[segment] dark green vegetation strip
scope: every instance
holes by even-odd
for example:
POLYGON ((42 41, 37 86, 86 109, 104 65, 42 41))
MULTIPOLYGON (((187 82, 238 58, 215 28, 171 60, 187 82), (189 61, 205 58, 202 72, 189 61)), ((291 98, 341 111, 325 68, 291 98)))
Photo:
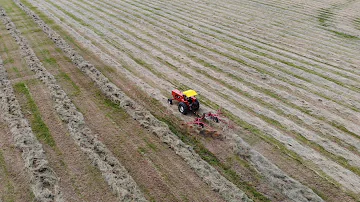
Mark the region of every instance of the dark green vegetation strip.
POLYGON ((12 58, 8 58, 3 61, 3 65, 10 64, 14 63, 14 59, 12 58))
POLYGON ((3 173, 7 174, 7 170, 4 158, 1 149, 0 152, 0 168, 4 171, 1 173, 3 173))
POLYGON ((31 95, 28 88, 27 88, 26 84, 21 82, 14 85, 14 89, 17 94, 19 94, 23 95, 26 99, 25 103, 21 103, 22 111, 24 112, 29 111, 31 114, 29 118, 30 123, 33 131, 37 138, 53 148, 55 148, 55 142, 53 138, 50 133, 49 129, 46 124, 42 121, 41 115, 36 104, 31 95))
POLYGON ((343 38, 350 39, 359 39, 359 37, 352 35, 342 32, 336 31, 337 30, 326 29, 329 31, 332 33, 333 33, 338 36, 343 38))

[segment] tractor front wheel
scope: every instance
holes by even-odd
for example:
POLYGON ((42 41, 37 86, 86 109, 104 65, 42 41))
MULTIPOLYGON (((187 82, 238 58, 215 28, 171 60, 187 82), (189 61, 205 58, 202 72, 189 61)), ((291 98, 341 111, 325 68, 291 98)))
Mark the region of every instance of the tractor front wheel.
POLYGON ((185 115, 188 113, 188 107, 184 102, 180 102, 178 106, 178 108, 179 112, 185 115))
POLYGON ((173 104, 172 99, 168 99, 168 102, 171 106, 173 104))

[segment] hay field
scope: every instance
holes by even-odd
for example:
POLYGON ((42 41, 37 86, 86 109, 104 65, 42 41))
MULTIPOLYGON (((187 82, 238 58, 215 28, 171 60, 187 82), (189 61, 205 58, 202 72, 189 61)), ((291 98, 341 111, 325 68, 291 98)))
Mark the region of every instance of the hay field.
POLYGON ((183 0, 179 1, 159 0, 66 0, 0 0, 0 182, 0 201, 266 201, 360 201, 360 11, 360 1, 352 0, 313 1, 183 0), (181 115, 176 104, 170 106, 167 102, 173 89, 197 91, 200 104, 199 114, 221 110, 220 124, 209 121, 205 129, 186 124, 196 118, 193 114, 181 115))

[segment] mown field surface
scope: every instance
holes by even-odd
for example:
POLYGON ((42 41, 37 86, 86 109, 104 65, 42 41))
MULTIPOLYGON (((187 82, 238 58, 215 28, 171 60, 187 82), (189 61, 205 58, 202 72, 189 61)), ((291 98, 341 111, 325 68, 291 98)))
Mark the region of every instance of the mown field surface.
POLYGON ((157 0, 66 0, 0 0, 0 196, 0 201, 265 201, 360 201, 360 1, 354 0, 311 1, 183 0, 179 1, 157 0), (199 113, 221 110, 223 123, 209 123, 217 132, 211 132, 184 124, 194 119, 194 115, 180 115, 176 105, 166 103, 172 89, 196 89, 201 105, 199 113))

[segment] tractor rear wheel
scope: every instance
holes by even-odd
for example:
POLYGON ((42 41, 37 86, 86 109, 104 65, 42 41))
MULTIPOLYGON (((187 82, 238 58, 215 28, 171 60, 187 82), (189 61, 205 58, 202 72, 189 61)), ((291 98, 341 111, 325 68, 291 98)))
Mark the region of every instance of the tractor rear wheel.
POLYGON ((192 111, 196 111, 200 108, 200 104, 198 100, 195 100, 194 104, 193 102, 191 109, 192 107, 192 111))
POLYGON ((180 102, 178 106, 178 108, 179 112, 185 115, 188 113, 188 107, 184 102, 180 102))

